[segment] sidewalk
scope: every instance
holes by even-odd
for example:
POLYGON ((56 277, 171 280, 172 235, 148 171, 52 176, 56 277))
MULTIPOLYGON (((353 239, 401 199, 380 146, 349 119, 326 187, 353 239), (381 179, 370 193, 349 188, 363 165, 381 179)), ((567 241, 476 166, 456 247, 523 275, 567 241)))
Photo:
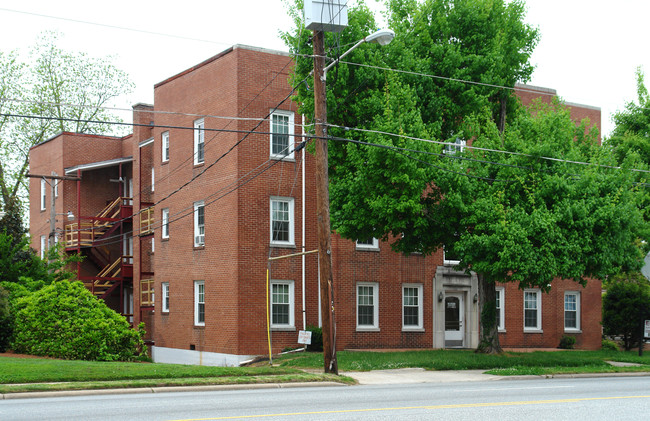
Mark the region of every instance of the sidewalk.
POLYGON ((484 374, 484 370, 466 370, 444 371, 432 371, 421 368, 404 368, 402 369, 376 370, 365 372, 342 372, 339 374, 354 378, 360 385, 389 384, 430 383, 461 382, 500 380, 510 376, 499 376, 484 374))

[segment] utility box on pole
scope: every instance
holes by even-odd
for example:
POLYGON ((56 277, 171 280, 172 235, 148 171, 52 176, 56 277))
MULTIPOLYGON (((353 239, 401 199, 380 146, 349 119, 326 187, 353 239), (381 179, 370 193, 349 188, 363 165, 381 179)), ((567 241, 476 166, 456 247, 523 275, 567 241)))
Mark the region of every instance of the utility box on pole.
POLYGON ((305 25, 306 29, 327 32, 340 32, 348 25, 347 6, 348 0, 305 0, 304 5, 304 9, 305 25))

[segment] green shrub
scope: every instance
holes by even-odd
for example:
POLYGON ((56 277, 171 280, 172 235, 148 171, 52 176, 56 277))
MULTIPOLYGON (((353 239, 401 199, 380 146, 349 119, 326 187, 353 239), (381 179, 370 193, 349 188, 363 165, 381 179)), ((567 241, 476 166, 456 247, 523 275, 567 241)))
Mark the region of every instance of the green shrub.
POLYGON ((4 289, 0 286, 0 352, 5 352, 10 342, 11 337, 13 330, 13 318, 11 315, 9 300, 9 293, 4 289))
POLYGON ((311 352, 322 352, 323 348, 322 329, 316 326, 307 326, 307 330, 312 332, 311 340, 311 344, 307 346, 307 350, 311 352))
POLYGON ((131 329, 125 318, 107 307, 105 303, 97 299, 79 282, 59 281, 17 300, 13 348, 16 352, 67 359, 110 361, 118 360, 122 361, 133 360, 145 352, 143 339, 144 331, 131 329))
POLYGON ((625 350, 629 350, 640 343, 641 337, 642 320, 650 319, 650 287, 644 283, 624 280, 620 280, 609 285, 606 293, 603 298, 602 305, 603 317, 602 321, 605 335, 612 336, 621 336, 625 350))
POLYGON ((563 335, 561 339, 558 347, 562 349, 574 349, 575 344, 577 339, 573 336, 565 335, 563 335))
POLYGON ((602 340, 601 348, 602 350, 613 351, 618 351, 620 350, 618 344, 614 341, 606 339, 602 340))

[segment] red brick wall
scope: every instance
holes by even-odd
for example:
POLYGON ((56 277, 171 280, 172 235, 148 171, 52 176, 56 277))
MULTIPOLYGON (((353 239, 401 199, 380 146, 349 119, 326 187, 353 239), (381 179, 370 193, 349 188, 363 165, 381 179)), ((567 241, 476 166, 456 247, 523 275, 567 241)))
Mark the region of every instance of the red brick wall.
POLYGON ((542 307, 542 333, 530 333, 524 332, 524 311, 523 307, 524 299, 524 291, 518 288, 516 284, 512 283, 505 284, 505 303, 506 307, 505 318, 505 333, 499 334, 501 347, 528 348, 557 348, 563 335, 574 336, 576 340, 575 348, 586 349, 599 349, 601 345, 601 282, 596 280, 590 280, 586 289, 571 280, 556 279, 552 283, 552 287, 550 293, 542 293, 541 299, 542 307), (576 291, 580 293, 580 333, 573 332, 564 330, 564 295, 565 291, 576 291))

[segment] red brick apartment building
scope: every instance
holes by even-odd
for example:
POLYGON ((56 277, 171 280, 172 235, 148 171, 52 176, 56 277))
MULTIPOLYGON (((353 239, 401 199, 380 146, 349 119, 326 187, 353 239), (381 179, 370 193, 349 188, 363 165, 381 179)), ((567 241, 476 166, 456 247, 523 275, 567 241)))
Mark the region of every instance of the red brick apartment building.
MULTIPOLYGON (((289 98, 288 76, 293 62, 288 54, 238 45, 155 85, 154 105, 134 105, 134 132, 124 138, 62 133, 30 149, 30 173, 79 177, 81 181, 65 180, 58 183, 53 204, 48 180, 32 178, 30 188, 32 246, 41 252, 48 246, 50 207, 55 205, 57 241, 64 241, 66 250, 86 257, 77 267, 78 277, 99 297, 136 324, 145 321, 154 361, 232 366, 255 355, 268 353, 267 302, 270 309, 270 340, 273 353, 297 345, 298 332, 306 326, 319 324, 318 266, 315 254, 276 260, 269 265, 269 258, 317 249, 315 205, 314 159, 309 153, 293 151, 293 135, 301 132, 301 118, 289 98), (267 300, 267 266, 271 270, 267 300), (67 220, 66 212, 74 213, 74 220, 67 220)), ((476 347, 478 343, 477 278, 454 270, 441 251, 431 256, 396 254, 387 244, 371 240, 361 243, 334 236, 332 248, 338 349, 476 347)), ((557 347, 563 334, 575 335, 579 348, 600 348, 600 282, 592 282, 586 289, 572 282, 557 280, 548 295, 536 290, 520 290, 514 285, 499 286, 501 343, 509 347, 557 347)))

